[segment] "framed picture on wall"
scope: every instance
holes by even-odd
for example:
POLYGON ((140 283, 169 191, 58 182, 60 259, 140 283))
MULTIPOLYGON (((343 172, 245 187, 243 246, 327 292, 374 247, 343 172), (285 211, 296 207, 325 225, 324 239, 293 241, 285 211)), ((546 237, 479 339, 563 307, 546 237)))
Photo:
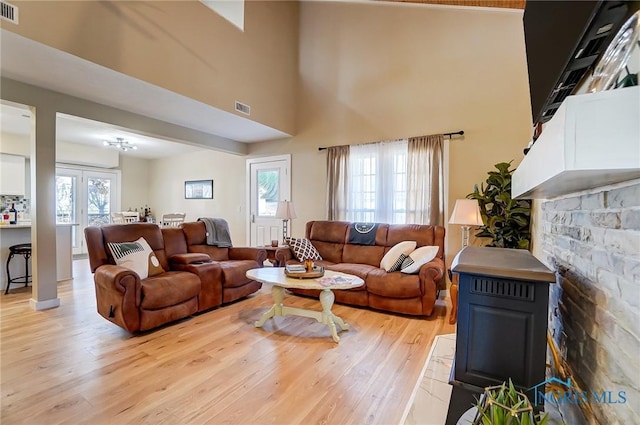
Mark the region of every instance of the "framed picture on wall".
POLYGON ((213 199, 213 180, 196 180, 194 181, 185 181, 185 199, 213 199))

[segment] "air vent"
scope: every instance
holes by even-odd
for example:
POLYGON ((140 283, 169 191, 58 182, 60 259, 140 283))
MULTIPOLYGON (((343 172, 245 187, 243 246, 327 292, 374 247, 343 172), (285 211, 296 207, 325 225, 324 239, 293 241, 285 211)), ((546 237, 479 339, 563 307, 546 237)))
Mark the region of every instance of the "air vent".
POLYGON ((4 1, 0 1, 0 14, 2 19, 13 23, 18 24, 18 8, 4 1))
POLYGON ((242 103, 238 101, 235 101, 235 110, 244 114, 249 115, 250 115, 250 106, 242 103))
POLYGON ((530 282, 513 281, 490 278, 474 278, 472 282, 471 293, 475 293, 529 301, 533 301, 535 299, 534 292, 534 284, 530 282))

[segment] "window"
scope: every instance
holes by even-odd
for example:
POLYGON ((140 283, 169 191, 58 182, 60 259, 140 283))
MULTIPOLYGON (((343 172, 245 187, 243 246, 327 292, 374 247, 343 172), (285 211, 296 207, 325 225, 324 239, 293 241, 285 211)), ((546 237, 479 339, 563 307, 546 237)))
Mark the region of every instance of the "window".
POLYGON ((407 183, 407 140, 396 141, 351 146, 349 156, 349 168, 347 206, 347 220, 354 222, 406 223, 407 183))

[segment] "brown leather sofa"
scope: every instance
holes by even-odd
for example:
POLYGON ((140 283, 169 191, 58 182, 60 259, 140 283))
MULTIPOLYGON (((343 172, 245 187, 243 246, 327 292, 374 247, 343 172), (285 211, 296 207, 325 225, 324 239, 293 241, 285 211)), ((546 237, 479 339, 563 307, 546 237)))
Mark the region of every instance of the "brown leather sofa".
POLYGON ((245 274, 247 269, 261 267, 266 257, 266 251, 256 248, 222 248, 199 245, 206 240, 206 232, 203 223, 183 223, 183 228, 171 228, 161 229, 156 224, 138 223, 85 228, 85 233, 91 270, 94 274, 98 314, 130 332, 144 331, 244 297, 260 289, 261 283, 246 279, 245 274), (136 240, 143 236, 154 252, 165 272, 142 280, 133 270, 116 265, 106 243, 113 242, 128 242, 136 240))
MULTIPOLYGON (((381 310, 412 315, 427 316, 432 314, 439 289, 444 288, 445 282, 444 243, 445 229, 440 226, 416 225, 398 225, 380 224, 375 235, 375 246, 348 244, 351 223, 336 221, 311 221, 306 224, 306 236, 322 256, 323 260, 314 262, 328 269, 358 276, 365 281, 365 285, 354 289, 334 291, 336 302, 360 306, 366 306, 381 310), (421 267, 418 274, 406 274, 399 271, 389 273, 379 267, 384 254, 392 247, 401 241, 417 241, 417 247, 426 246, 439 246, 437 257, 421 267)), ((297 262, 290 249, 281 248, 276 251, 276 260, 283 264, 297 262)), ((317 297, 319 290, 289 289, 293 293, 317 297)))

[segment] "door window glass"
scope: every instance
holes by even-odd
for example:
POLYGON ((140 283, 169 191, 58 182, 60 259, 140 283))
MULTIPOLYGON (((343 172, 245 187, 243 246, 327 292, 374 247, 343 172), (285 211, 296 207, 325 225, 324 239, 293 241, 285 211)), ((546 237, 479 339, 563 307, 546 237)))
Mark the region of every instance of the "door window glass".
POLYGON ((88 215, 88 226, 100 226, 105 224, 109 224, 109 220, 111 209, 111 179, 96 178, 92 177, 87 179, 88 187, 88 203, 87 207, 88 215))
POLYGON ((75 213, 76 209, 75 199, 76 189, 76 178, 71 176, 56 176, 56 223, 75 223, 76 221, 75 213))
POLYGON ((265 217, 274 217, 276 212, 279 198, 280 174, 278 169, 257 170, 258 194, 258 216, 265 217))

